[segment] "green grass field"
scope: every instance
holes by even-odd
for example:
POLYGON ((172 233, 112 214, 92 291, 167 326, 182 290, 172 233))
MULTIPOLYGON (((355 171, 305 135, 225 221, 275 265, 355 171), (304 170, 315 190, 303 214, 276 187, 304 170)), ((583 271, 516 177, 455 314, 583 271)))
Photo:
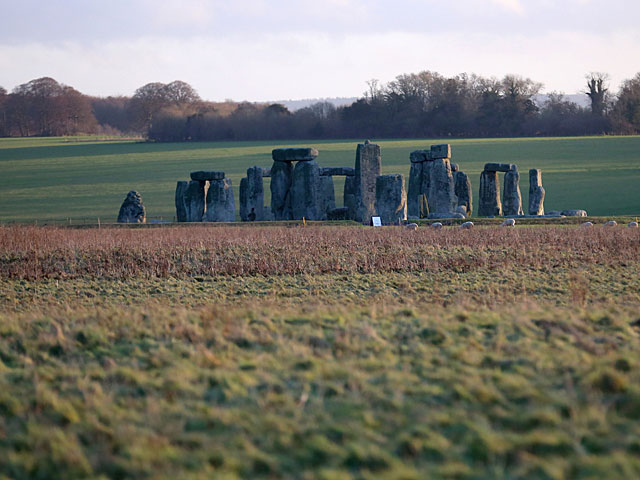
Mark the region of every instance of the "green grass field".
MULTIPOLYGON (((103 223, 115 221, 120 205, 129 190, 135 189, 142 193, 148 217, 172 220, 175 214, 174 197, 176 180, 188 179, 191 171, 201 169, 224 170, 232 180, 237 197, 239 183, 247 168, 254 165, 268 167, 272 164, 270 153, 273 148, 294 145, 316 146, 320 152, 318 159, 320 166, 354 166, 356 141, 308 141, 281 143, 261 142, 156 144, 136 142, 100 141, 78 138, 54 138, 50 139, 0 139, 0 221, 32 222, 49 220, 96 221, 99 217, 103 223)), ((595 216, 640 214, 640 137, 627 137, 431 140, 376 140, 382 147, 384 173, 409 173, 409 152, 437 143, 452 143, 453 161, 470 175, 477 205, 479 175, 484 164, 490 161, 515 163, 519 166, 524 204, 528 201, 528 168, 543 169, 543 183, 547 193, 546 210, 580 208, 595 216)), ((336 180, 336 199, 341 202, 343 181, 336 180)), ((268 179, 264 180, 268 197, 268 179)))

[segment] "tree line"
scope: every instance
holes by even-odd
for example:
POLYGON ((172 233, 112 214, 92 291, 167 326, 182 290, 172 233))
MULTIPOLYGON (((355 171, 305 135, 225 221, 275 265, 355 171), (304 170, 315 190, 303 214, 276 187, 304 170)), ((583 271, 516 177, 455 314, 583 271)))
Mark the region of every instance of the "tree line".
POLYGON ((132 97, 90 97, 49 77, 36 79, 14 88, 10 93, 0 86, 0 136, 53 136, 97 133, 142 135, 155 141, 267 140, 315 138, 383 138, 549 136, 640 133, 640 73, 624 82, 615 96, 608 90, 606 74, 595 73, 587 76, 585 95, 590 99, 590 107, 583 108, 559 93, 550 93, 541 105, 537 100, 543 84, 511 74, 500 79, 464 74, 448 78, 435 72, 425 71, 420 73, 404 74, 384 85, 374 80, 367 82, 367 91, 352 105, 337 107, 328 102, 320 102, 292 113, 282 104, 235 103, 230 101, 217 103, 202 100, 194 88, 182 81, 149 83, 137 89, 132 97))

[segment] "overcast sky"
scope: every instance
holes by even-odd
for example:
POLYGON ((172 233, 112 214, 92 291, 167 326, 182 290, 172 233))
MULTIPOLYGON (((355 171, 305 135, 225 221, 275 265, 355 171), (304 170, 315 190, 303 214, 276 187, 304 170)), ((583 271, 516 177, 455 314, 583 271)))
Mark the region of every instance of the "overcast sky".
POLYGON ((0 85, 9 90, 32 79, 48 75, 89 95, 132 95, 136 88, 150 82, 188 81, 207 101, 227 99, 257 101, 362 95, 370 78, 386 82, 400 74, 431 70, 449 76, 464 72, 499 77, 513 72, 543 83, 545 91, 582 92, 585 74, 595 70, 609 73, 613 90, 640 70, 640 0, 563 0, 253 0, 0 0, 0 85))

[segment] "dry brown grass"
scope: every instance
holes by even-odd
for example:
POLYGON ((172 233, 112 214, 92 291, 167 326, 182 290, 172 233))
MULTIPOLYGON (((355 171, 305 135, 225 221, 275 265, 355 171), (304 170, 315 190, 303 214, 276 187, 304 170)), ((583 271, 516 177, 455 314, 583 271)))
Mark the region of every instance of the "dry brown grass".
POLYGON ((482 268, 498 271, 510 268, 548 270, 594 265, 624 266, 636 263, 640 252, 640 232, 629 229, 538 227, 512 229, 479 228, 469 231, 452 228, 436 231, 424 227, 414 232, 399 228, 368 229, 353 227, 244 227, 131 229, 111 228, 80 230, 61 228, 12 226, 0 228, 0 279, 79 278, 179 277, 201 275, 258 275, 401 272, 467 272, 482 268))

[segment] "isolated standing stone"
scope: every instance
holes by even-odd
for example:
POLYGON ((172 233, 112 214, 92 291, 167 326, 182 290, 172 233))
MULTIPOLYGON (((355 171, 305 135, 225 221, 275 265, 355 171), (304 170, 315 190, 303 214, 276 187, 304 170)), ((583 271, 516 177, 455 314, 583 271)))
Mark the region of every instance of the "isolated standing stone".
POLYGON ((177 183, 175 195, 176 217, 177 222, 187 222, 187 209, 185 201, 185 195, 188 188, 189 182, 185 181, 178 181, 177 183))
POLYGON ((432 162, 428 199, 430 213, 442 214, 454 212, 457 206, 458 202, 455 192, 455 185, 449 161, 447 158, 438 158, 432 162))
POLYGON ((235 203, 231 179, 226 178, 219 180, 211 180, 206 198, 206 211, 204 220, 210 222, 231 222, 235 221, 235 203))
POLYGON ((503 215, 523 215, 521 192, 520 193, 519 183, 520 175, 516 168, 513 168, 506 173, 504 177, 503 208, 503 215))
POLYGON ((328 217, 328 212, 333 210, 336 208, 334 184, 332 176, 320 176, 319 179, 318 203, 319 201, 318 220, 326 220, 328 217))
POLYGON ((381 173, 381 150, 379 145, 366 142, 357 146, 355 169, 355 189, 356 211, 356 220, 368 225, 372 217, 375 213, 376 189, 376 179, 381 173))
POLYGON ((293 177, 293 165, 289 162, 285 162, 275 161, 271 169, 271 182, 270 186, 271 194, 271 210, 275 220, 289 220, 293 219, 293 214, 291 204, 291 197, 290 193, 293 177))
POLYGON ((478 213, 479 216, 502 216, 502 207, 500 197, 499 181, 497 171, 483 170, 480 179, 479 204, 478 213))
POLYGON ((544 215, 544 205, 545 191, 542 185, 541 174, 541 169, 530 169, 529 172, 529 215, 544 215))
POLYGON ((143 204, 141 195, 136 191, 130 191, 127 195, 121 206, 117 220, 118 223, 145 223, 146 219, 145 208, 143 204))
POLYGON ((455 190, 455 194, 458 199, 458 206, 466 206, 466 215, 471 217, 473 210, 472 199, 472 195, 471 184, 468 177, 466 173, 461 171, 454 172, 455 190))
POLYGON ((208 186, 208 182, 196 181, 190 181, 185 194, 185 203, 187 214, 187 222, 201 222, 204 216, 205 208, 206 190, 208 186))
POLYGON ((248 168, 247 173, 247 180, 246 201, 247 217, 249 221, 256 221, 264 220, 264 196, 263 173, 263 169, 258 166, 248 168))
POLYGON ((400 174, 394 174, 392 175, 382 175, 377 177, 376 182, 376 201, 375 205, 378 216, 380 216, 383 224, 396 224, 400 221, 406 220, 407 214, 406 196, 405 187, 404 176, 400 174))
POLYGON ((408 188, 407 201, 408 215, 412 217, 420 217, 420 195, 423 193, 421 188, 422 186, 423 162, 417 163, 412 161, 411 163, 408 188))
POLYGON ((295 219, 300 219, 315 220, 319 219, 319 195, 320 183, 319 168, 317 162, 313 161, 297 162, 294 169, 291 190, 291 202, 293 217, 295 219))

